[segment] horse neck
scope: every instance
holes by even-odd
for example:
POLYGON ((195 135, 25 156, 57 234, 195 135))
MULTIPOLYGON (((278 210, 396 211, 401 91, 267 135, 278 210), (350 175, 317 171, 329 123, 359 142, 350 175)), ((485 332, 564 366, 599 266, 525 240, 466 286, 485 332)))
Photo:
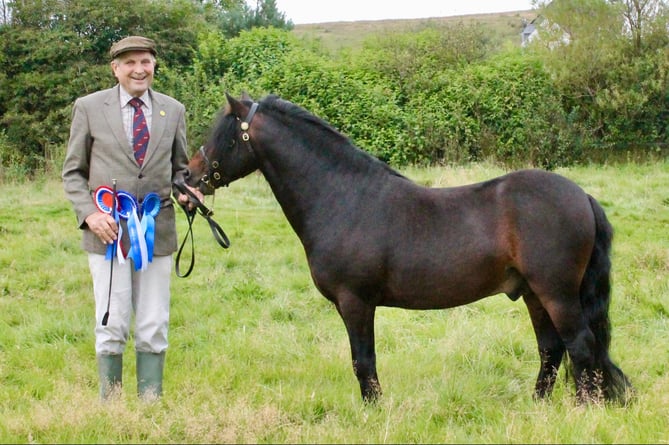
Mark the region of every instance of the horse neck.
POLYGON ((344 201, 353 205, 360 197, 360 190, 374 190, 374 183, 387 173, 380 163, 360 153, 344 139, 326 143, 333 140, 326 136, 321 139, 324 143, 316 146, 293 132, 289 131, 281 137, 268 137, 259 149, 261 161, 260 170, 266 179, 289 222, 300 238, 308 222, 322 218, 332 209, 333 204, 344 201))

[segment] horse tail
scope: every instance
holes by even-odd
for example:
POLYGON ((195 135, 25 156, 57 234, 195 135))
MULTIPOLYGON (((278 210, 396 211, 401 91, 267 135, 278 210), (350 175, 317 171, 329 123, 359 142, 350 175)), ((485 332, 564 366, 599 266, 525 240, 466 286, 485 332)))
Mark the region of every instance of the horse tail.
POLYGON ((595 359, 594 368, 599 375, 594 376, 606 399, 625 402, 632 388, 630 382, 621 370, 611 360, 609 356, 609 350, 611 338, 611 325, 609 317, 609 309, 611 285, 610 275, 611 269, 610 253, 613 236, 613 228, 608 220, 602 207, 592 196, 588 195, 595 219, 596 230, 594 247, 580 287, 580 299, 583 310, 590 329, 595 336, 595 359))

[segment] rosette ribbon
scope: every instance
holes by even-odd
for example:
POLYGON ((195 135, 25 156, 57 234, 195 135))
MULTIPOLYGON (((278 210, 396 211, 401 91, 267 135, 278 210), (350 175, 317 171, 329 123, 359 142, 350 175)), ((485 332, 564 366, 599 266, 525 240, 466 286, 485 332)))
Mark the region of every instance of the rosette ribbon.
POLYGON ((121 265, 125 263, 125 259, 120 245, 123 232, 122 227, 119 222, 120 213, 119 210, 118 199, 116 209, 111 209, 114 201, 113 190, 107 186, 100 186, 95 191, 94 197, 96 206, 100 211, 111 215, 115 220, 119 230, 117 236, 117 240, 111 244, 108 244, 105 256, 105 260, 111 260, 115 255, 121 265))
POLYGON ((155 217, 159 214, 161 202, 159 195, 152 192, 145 195, 142 205, 142 211, 141 224, 145 239, 145 242, 147 250, 147 256, 148 262, 152 262, 155 236, 155 217))
POLYGON ((130 248, 127 255, 133 260, 135 270, 145 270, 148 266, 148 255, 146 242, 142 225, 138 213, 138 204, 136 198, 131 194, 122 190, 117 192, 117 199, 120 208, 119 213, 122 218, 127 219, 127 225, 130 242, 130 248))

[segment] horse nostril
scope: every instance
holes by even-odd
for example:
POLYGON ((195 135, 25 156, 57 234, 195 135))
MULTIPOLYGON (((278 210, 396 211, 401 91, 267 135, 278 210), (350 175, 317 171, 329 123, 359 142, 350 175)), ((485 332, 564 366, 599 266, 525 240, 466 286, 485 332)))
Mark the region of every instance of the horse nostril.
POLYGON ((191 178, 191 173, 190 169, 187 168, 183 170, 182 175, 182 179, 184 183, 189 183, 189 179, 191 178))

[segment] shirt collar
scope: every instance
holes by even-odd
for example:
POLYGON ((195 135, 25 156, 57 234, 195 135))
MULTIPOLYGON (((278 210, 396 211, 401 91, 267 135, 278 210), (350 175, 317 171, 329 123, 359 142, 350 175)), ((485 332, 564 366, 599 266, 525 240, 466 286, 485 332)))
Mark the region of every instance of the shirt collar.
MULTIPOLYGON (((119 86, 120 94, 120 102, 123 108, 125 106, 131 106, 127 103, 135 96, 132 96, 124 90, 123 86, 119 86)), ((146 90, 143 95, 139 97, 142 101, 146 107, 151 108, 151 101, 150 97, 149 90, 146 90)))

